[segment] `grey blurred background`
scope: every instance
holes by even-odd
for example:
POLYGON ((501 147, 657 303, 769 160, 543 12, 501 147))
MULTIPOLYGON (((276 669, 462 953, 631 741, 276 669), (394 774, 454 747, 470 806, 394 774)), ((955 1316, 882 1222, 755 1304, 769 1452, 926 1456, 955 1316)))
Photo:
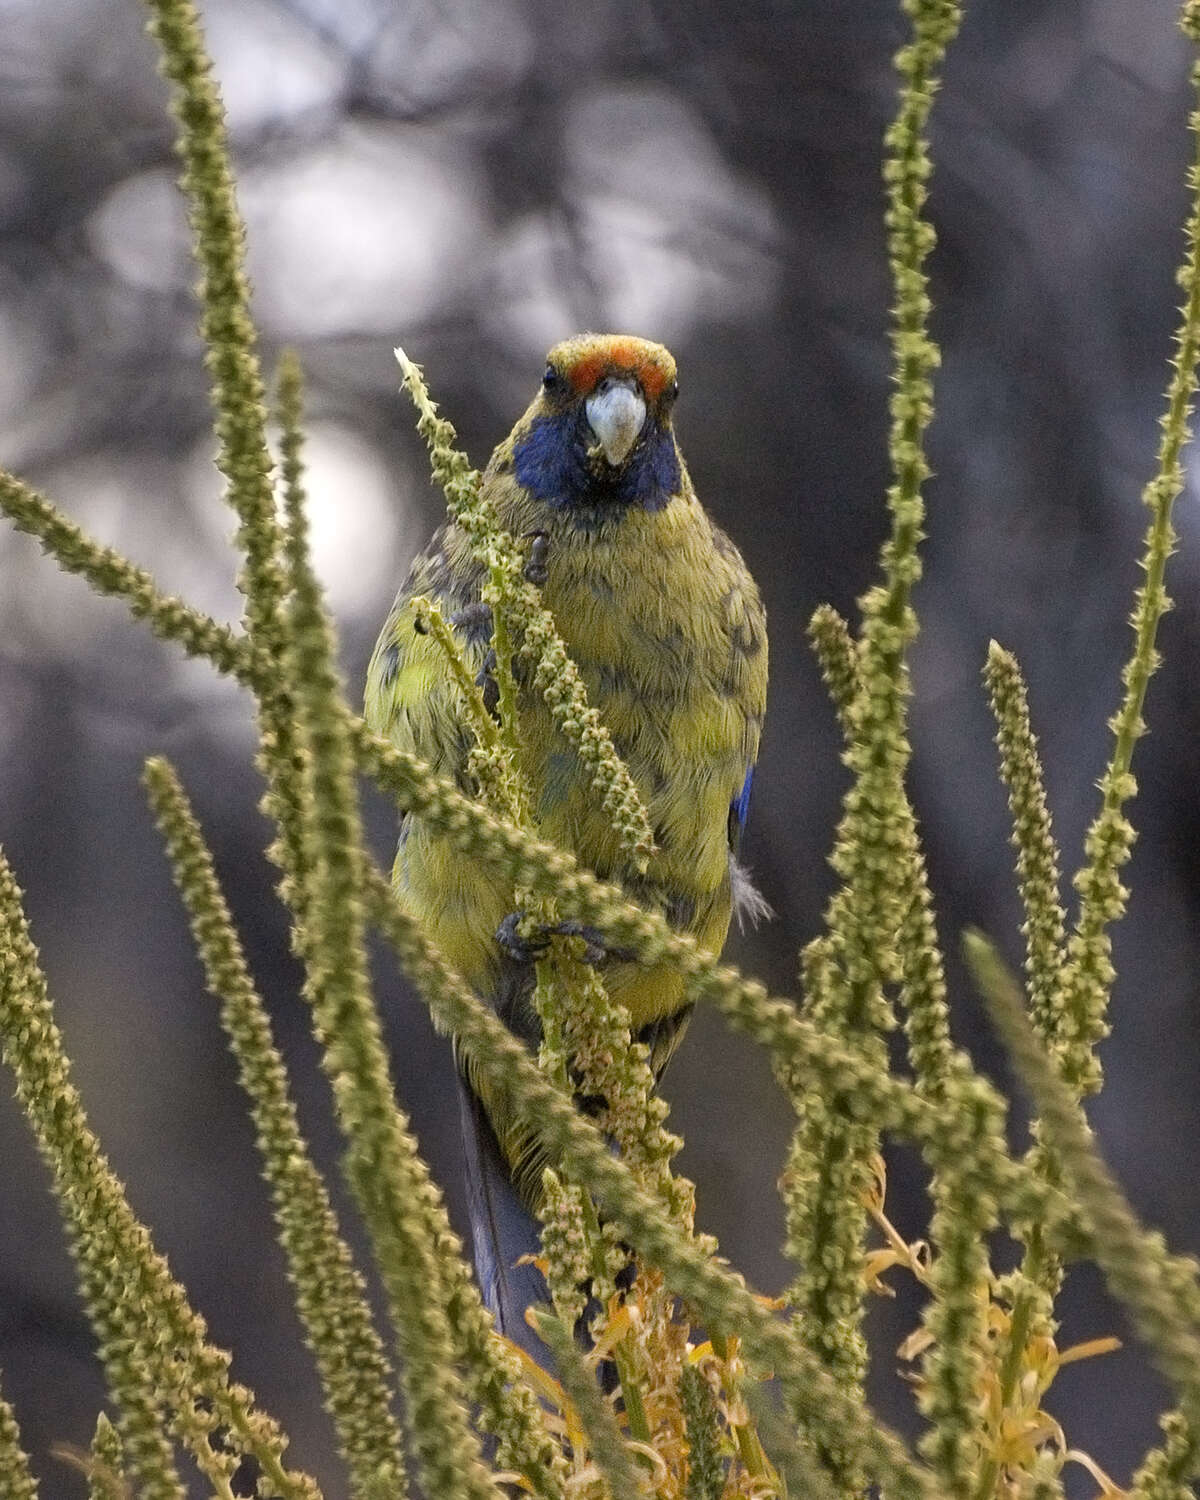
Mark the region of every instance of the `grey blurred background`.
MULTIPOLYGON (((748 856, 779 919, 733 945, 734 957, 779 990, 794 992, 797 948, 816 932, 831 879, 825 860, 844 782, 833 720, 801 632, 819 600, 852 612, 884 533, 887 281, 881 227, 880 141, 894 98, 888 58, 903 34, 894 4, 873 0, 551 4, 546 0, 214 0, 204 11, 231 122, 266 361, 295 344, 308 367, 314 539, 353 698, 393 591, 439 513, 390 351, 403 341, 480 464, 533 393, 547 345, 581 328, 635 332, 667 342, 682 369, 678 429, 699 493, 744 549, 771 611, 772 690, 748 856)), ((1117 693, 1174 313, 1185 189, 1188 52, 1165 0, 972 0, 935 115, 935 331, 943 345, 915 675, 913 782, 951 961, 956 1036, 1009 1084, 955 952, 963 925, 980 924, 1020 953, 1006 816, 978 673, 993 635, 1024 662, 1068 869, 1077 863, 1117 693)), ((297 1333, 240 1095, 137 780, 145 755, 170 755, 194 798, 298 1083, 304 1125, 331 1168, 338 1151, 267 863, 247 698, 202 665, 186 663, 0 524, 0 838, 17 869, 90 1115, 140 1211, 245 1380, 294 1436, 293 1457, 338 1490, 317 1389, 297 1333)), ((0 459, 200 608, 237 619, 229 520, 216 484, 183 216, 153 54, 134 0, 7 0, 0 8, 0 459)), ((1193 489, 1180 502, 1164 668, 1150 692, 1151 735, 1140 748, 1133 908, 1117 935, 1118 985, 1095 1124, 1137 1208, 1180 1249, 1200 1250, 1200 1011, 1197 981, 1200 529, 1193 489)), ((6 1083, 0 1091, 0 1369, 49 1496, 82 1494, 82 1481, 47 1456, 53 1441, 86 1443, 104 1391, 45 1178, 6 1083)), ((666 1082, 707 1226, 759 1288, 777 1291, 788 1277, 775 1186, 790 1125, 761 1057, 702 1015, 666 1082)), ((1069 1436, 1123 1482, 1154 1433, 1163 1391, 1132 1341, 1122 1353, 1066 1370, 1051 1395, 1069 1436)), ((384 957, 377 966, 400 1094, 462 1223, 448 1049, 384 957)), ((918 1314, 904 1295, 872 1309, 879 1408, 913 1430, 893 1351, 918 1314)), ((1068 1279, 1063 1343, 1126 1329, 1088 1268, 1068 1279)), ((921 1169, 902 1152, 891 1157, 893 1216, 913 1236, 924 1225, 921 1169)), ((392 813, 368 799, 375 848, 389 857, 392 813)))

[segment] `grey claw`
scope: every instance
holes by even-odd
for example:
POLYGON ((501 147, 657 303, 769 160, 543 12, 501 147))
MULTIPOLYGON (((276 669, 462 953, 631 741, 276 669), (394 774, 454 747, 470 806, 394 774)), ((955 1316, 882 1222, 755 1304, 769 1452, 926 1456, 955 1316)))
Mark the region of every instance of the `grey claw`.
POLYGON ((585 944, 584 962, 594 967, 610 959, 623 962, 633 962, 637 955, 630 950, 610 945, 600 930, 576 919, 566 919, 555 924, 538 928, 530 938, 523 937, 517 929, 527 914, 520 910, 507 914, 494 934, 496 941, 508 956, 518 963, 534 963, 549 950, 551 936, 582 939, 585 944))
POLYGON ((597 928, 575 919, 565 919, 551 929, 556 935, 581 938, 585 943, 584 961, 594 967, 607 959, 630 962, 637 956, 630 950, 610 945, 604 934, 597 928))
POLYGON ((519 910, 507 914, 495 932, 495 940, 508 957, 517 963, 533 964, 547 952, 550 942, 549 936, 544 930, 537 932, 530 938, 523 937, 517 929, 527 914, 519 910))

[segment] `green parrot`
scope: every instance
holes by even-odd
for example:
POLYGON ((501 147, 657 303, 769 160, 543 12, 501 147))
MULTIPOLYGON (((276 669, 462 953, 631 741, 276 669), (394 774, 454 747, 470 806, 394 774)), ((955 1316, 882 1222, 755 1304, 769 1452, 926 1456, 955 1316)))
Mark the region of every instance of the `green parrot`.
MULTIPOLYGON (((574 749, 557 730, 545 701, 519 683, 518 709, 539 832, 717 955, 735 910, 756 918, 767 908, 736 859, 764 717, 768 657, 764 607, 742 557, 696 499, 671 423, 678 390, 675 361, 663 346, 632 336, 583 334, 553 347, 535 399, 491 457, 482 484, 501 525, 518 537, 536 538, 533 562, 544 601, 649 811, 656 851, 642 873, 622 847, 574 749)), ((489 698, 490 611, 481 599, 483 572, 460 529, 449 523, 417 557, 380 634, 368 671, 364 711, 372 729, 471 789, 465 766, 471 741, 445 655, 406 605, 420 594, 440 600, 489 698)), ((402 824, 393 877, 396 896, 468 982, 533 1050, 541 1036, 532 1001, 534 952, 518 936, 511 885, 459 854, 447 839, 409 815, 402 824)), ((544 1354, 524 1320, 525 1307, 547 1296, 540 1272, 516 1261, 539 1250, 537 1215, 546 1155, 539 1141, 457 1048, 475 1262, 483 1294, 503 1334, 544 1354)), ((624 1003, 659 1075, 682 1036, 690 1011, 679 973, 598 950, 598 969, 611 996, 624 1003)))

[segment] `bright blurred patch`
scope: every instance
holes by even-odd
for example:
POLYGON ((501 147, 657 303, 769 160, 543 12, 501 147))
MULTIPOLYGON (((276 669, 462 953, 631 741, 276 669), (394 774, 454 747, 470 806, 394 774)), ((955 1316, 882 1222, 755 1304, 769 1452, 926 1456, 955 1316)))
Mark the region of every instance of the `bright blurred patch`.
POLYGON ((294 340, 367 331, 386 340, 388 330, 406 328, 443 313, 478 274, 479 250, 488 237, 483 190, 473 152, 453 139, 409 127, 348 124, 312 152, 286 160, 264 161, 242 175, 241 201, 248 225, 250 273, 256 289, 255 306, 264 330, 294 340))
POLYGON ((404 573, 398 554, 404 536, 411 536, 414 549, 424 522, 411 508, 415 485, 386 467, 378 450, 352 429, 337 422, 316 420, 307 428, 305 443, 306 485, 314 562, 335 618, 347 622, 357 616, 377 616, 380 599, 387 597, 404 573))

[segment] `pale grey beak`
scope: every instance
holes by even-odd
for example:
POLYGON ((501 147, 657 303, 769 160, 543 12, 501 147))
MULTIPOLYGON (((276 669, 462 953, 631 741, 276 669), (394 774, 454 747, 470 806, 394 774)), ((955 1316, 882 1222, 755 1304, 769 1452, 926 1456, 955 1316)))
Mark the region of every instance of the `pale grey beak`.
POLYGON ((634 381, 607 377, 586 401, 586 412, 589 424, 608 463, 615 467, 623 463, 628 456, 641 432, 646 416, 645 402, 634 381))

